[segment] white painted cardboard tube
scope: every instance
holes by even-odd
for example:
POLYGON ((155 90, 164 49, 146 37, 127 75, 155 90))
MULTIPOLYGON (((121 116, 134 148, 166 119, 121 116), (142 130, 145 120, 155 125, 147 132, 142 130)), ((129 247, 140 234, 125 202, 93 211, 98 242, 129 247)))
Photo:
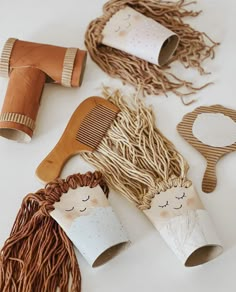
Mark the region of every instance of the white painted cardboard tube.
POLYGON ((177 47, 179 42, 179 37, 173 32, 152 19, 138 12, 130 7, 127 6, 121 9, 112 16, 106 24, 102 33, 102 44, 109 46, 145 60, 156 65, 162 66, 170 59, 177 47))
POLYGON ((156 195, 152 201, 150 210, 144 210, 144 212, 160 233, 160 234, 168 245, 185 266, 196 266, 207 262, 213 259, 222 253, 223 249, 220 241, 217 235, 213 224, 207 212, 204 208, 193 186, 188 188, 176 187, 156 195))
POLYGON ((78 188, 74 190, 70 189, 67 193, 62 195, 60 202, 56 202, 54 205, 55 209, 50 214, 58 223, 63 229, 69 238, 91 266, 95 267, 104 263, 116 254, 121 247, 129 240, 124 229, 105 196, 100 186, 94 187, 96 188, 84 187, 78 188))

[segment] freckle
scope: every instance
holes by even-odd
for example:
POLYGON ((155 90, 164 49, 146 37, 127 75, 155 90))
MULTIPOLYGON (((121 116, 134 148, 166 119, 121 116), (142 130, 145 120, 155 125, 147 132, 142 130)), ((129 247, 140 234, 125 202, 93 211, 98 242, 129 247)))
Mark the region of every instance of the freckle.
POLYGON ((134 18, 137 22, 140 18, 140 15, 135 15, 134 18))
POLYGON ((120 37, 124 37, 127 33, 126 31, 120 31, 119 34, 120 37))
POLYGON ((187 200, 187 205, 189 206, 194 204, 195 200, 194 198, 190 198, 188 199, 187 200))
POLYGON ((167 211, 162 211, 160 214, 160 216, 165 218, 166 217, 167 217, 169 212, 167 211))

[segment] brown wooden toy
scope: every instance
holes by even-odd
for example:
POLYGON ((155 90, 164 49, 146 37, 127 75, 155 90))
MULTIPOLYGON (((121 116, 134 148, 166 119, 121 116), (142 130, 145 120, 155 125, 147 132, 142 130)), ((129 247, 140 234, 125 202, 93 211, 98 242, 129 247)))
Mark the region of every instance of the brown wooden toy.
POLYGON ((5 98, 0 116, 0 135, 6 138, 22 142, 30 142, 34 129, 42 92, 45 83, 53 83, 68 87, 77 87, 81 85, 86 61, 86 51, 80 50, 76 48, 67 48, 44 44, 33 43, 10 38, 4 45, 0 59, 0 77, 9 77, 9 82, 5 98))
POLYGON ((202 190, 207 193, 213 192, 217 184, 216 169, 216 165, 220 158, 221 158, 226 154, 236 150, 236 111, 232 109, 226 108, 220 105, 214 105, 209 107, 203 106, 197 108, 192 112, 185 115, 180 123, 178 124, 177 129, 181 136, 204 156, 207 161, 207 166, 202 183, 202 190))

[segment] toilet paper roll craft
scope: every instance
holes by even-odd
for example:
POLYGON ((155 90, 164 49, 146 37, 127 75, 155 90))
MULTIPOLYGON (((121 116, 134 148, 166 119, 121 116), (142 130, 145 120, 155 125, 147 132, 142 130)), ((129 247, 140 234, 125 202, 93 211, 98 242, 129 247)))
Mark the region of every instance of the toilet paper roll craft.
POLYGON ((205 209, 196 191, 193 186, 188 187, 186 186, 174 186, 175 190, 173 191, 172 187, 163 192, 164 191, 159 192, 152 200, 150 208, 143 211, 160 233, 160 234, 167 244, 186 267, 191 267, 206 263, 219 255, 222 251, 222 245, 215 231, 215 228, 209 215, 205 209))
POLYGON ((172 143, 161 133, 155 125, 155 117, 151 109, 144 106, 142 102, 136 98, 130 106, 130 99, 126 96, 122 96, 119 91, 113 93, 109 91, 105 93, 108 100, 120 108, 120 112, 94 152, 84 152, 80 154, 84 159, 92 164, 103 173, 109 185, 134 203, 142 210, 177 256, 185 266, 195 266, 209 261, 221 254, 223 249, 207 210, 204 207, 195 188, 187 176, 188 164, 172 143))
POLYGON ((6 241, 1 251, 0 264, 0 291, 20 292, 43 291, 72 291, 77 292, 81 291, 81 277, 78 263, 73 246, 79 249, 90 265, 95 266, 103 264, 113 256, 127 240, 127 236, 122 225, 112 209, 107 199, 109 190, 100 172, 90 173, 82 174, 69 175, 66 179, 59 179, 49 183, 45 188, 28 195, 24 198, 10 235, 6 241))
POLYGON ((36 175, 41 181, 46 183, 59 177, 62 169, 67 160, 71 157, 82 151, 92 151, 96 149, 100 142, 119 112, 119 108, 105 99, 97 96, 93 96, 88 98, 80 104, 74 112, 68 123, 64 132, 59 141, 54 148, 40 164, 36 170, 36 175))
POLYGON ((142 87, 145 93, 154 95, 167 94, 167 92, 172 92, 181 97, 194 93, 198 90, 208 85, 209 83, 197 88, 192 82, 184 80, 176 72, 172 71, 171 64, 175 62, 181 63, 184 68, 193 68, 199 71, 200 75, 206 74, 203 65, 204 60, 210 58, 214 58, 214 53, 215 47, 220 44, 212 40, 204 33, 197 31, 184 21, 184 17, 196 17, 201 13, 186 9, 187 4, 184 0, 173 3, 164 1, 134 0, 110 0, 103 7, 103 15, 94 20, 89 25, 85 37, 85 44, 90 55, 94 62, 104 71, 112 77, 121 79, 123 81, 133 85, 137 88, 142 87))
POLYGON ((213 105, 211 106, 202 106, 197 108, 193 111, 185 115, 180 123, 178 124, 177 129, 180 134, 185 140, 202 154, 207 161, 207 165, 202 183, 202 190, 207 193, 211 193, 215 188, 217 184, 216 167, 217 162, 226 154, 236 150, 236 111, 219 105, 213 105))
POLYGON ((36 120, 43 88, 45 83, 53 83, 68 87, 77 87, 81 85, 85 68, 86 58, 86 52, 77 48, 67 48, 51 45, 28 42, 12 38, 9 38, 3 46, 0 56, 0 77, 9 77, 9 81, 0 116, 0 136, 20 142, 28 142, 31 140, 35 126, 36 120))
POLYGON ((124 229, 112 208, 103 190, 99 185, 92 187, 86 185, 82 188, 70 190, 62 195, 59 202, 54 203, 54 209, 50 214, 58 223, 63 229, 67 235, 87 261, 93 268, 104 263, 114 256, 124 244, 128 242, 128 238, 124 229))
MULTIPOLYGON (((144 106, 139 100, 134 99, 129 106, 125 100, 129 98, 118 91, 111 93, 105 90, 106 101, 115 107, 116 116, 111 121, 109 115, 104 110, 103 119, 98 120, 100 124, 104 121, 108 120, 109 127, 100 131, 100 136, 96 136, 98 127, 97 116, 90 114, 83 118, 83 122, 79 121, 76 131, 72 130, 72 137, 70 144, 76 137, 89 148, 77 149, 79 154, 103 173, 109 185, 130 200, 140 209, 144 212, 183 263, 187 266, 194 266, 211 260, 222 252, 222 246, 216 234, 212 223, 207 212, 204 208, 197 193, 187 175, 188 166, 181 154, 177 151, 172 143, 162 135, 155 125, 155 118, 152 111, 144 106), (156 207, 161 210, 155 211, 156 207)), ((43 177, 43 170, 48 173, 57 173, 54 169, 54 160, 45 158, 35 173, 43 180, 47 175, 43 177)), ((65 161, 64 157, 70 157, 65 149, 65 155, 61 155, 60 161, 55 163, 62 167, 65 161)), ((63 135, 71 128, 72 117, 63 135)), ((62 145, 66 145, 61 137, 58 143, 62 145)), ((85 107, 87 99, 81 104, 81 108, 85 107)), ((49 157, 55 157, 53 149, 49 157)), ((80 112, 80 105, 75 112, 80 112)))
POLYGON ((102 32, 102 44, 128 53, 153 64, 161 66, 168 62, 168 61, 173 54, 177 47, 179 42, 179 36, 151 18, 145 16, 129 6, 125 6, 116 12, 109 20, 106 24, 102 32))

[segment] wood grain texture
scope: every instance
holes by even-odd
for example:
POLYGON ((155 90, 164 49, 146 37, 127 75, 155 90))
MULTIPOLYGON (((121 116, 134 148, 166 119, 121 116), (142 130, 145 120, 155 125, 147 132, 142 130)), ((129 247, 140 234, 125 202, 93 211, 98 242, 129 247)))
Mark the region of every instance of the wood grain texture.
POLYGON ((36 176, 42 181, 46 183, 55 179, 59 176, 66 161, 71 157, 82 151, 94 151, 109 128, 120 109, 110 102, 100 97, 93 96, 88 98, 80 104, 74 112, 68 123, 66 128, 59 141, 54 148, 40 164, 36 170, 36 176))
POLYGON ((236 111, 232 109, 226 108, 220 105, 214 105, 208 107, 204 106, 198 107, 192 112, 185 115, 180 123, 178 124, 177 129, 181 136, 190 144, 195 148, 204 156, 207 161, 207 167, 203 178, 202 185, 202 190, 207 193, 211 193, 215 188, 217 184, 216 169, 216 165, 219 160, 225 155, 236 150, 236 143, 225 147, 215 147, 204 144, 195 137, 192 132, 192 128, 195 120, 199 114, 206 113, 221 113, 229 117, 236 122, 236 111))

